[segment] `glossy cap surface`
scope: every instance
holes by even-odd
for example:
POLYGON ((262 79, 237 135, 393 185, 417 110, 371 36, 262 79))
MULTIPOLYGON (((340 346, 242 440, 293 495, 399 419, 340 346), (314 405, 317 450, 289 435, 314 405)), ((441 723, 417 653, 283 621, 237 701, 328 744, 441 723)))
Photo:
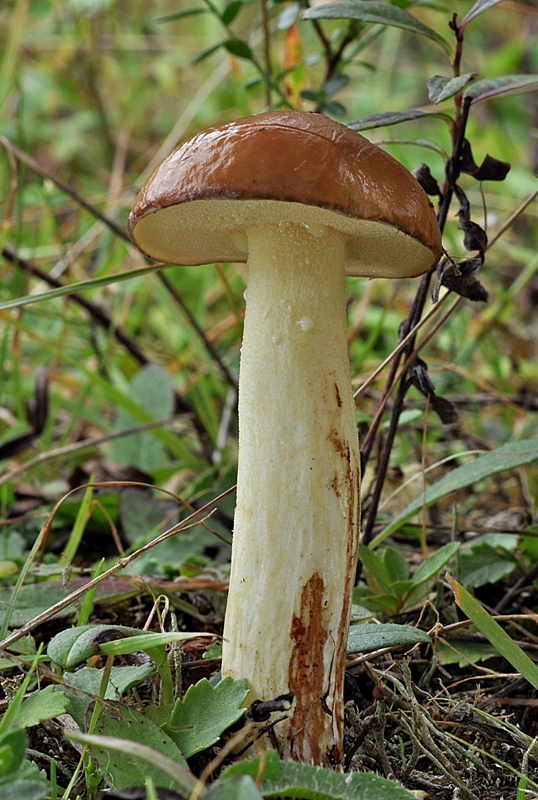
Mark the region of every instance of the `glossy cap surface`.
POLYGON ((441 236, 432 204, 414 177, 395 159, 359 134, 321 114, 278 110, 206 130, 182 144, 156 168, 139 194, 129 219, 129 233, 139 249, 153 259, 174 264, 192 265, 224 261, 247 261, 246 232, 251 225, 279 222, 284 232, 287 223, 302 224, 315 233, 317 226, 331 226, 346 238, 346 274, 382 277, 406 277, 421 274, 435 265, 441 254, 441 236))

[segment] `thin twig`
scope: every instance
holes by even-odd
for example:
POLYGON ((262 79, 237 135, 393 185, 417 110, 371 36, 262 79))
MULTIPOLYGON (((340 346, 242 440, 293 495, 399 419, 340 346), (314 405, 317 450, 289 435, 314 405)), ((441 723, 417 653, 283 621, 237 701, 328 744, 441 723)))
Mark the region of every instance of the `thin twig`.
POLYGON ((0 485, 10 482, 34 467, 49 460, 69 455, 87 449, 96 447, 100 445, 120 438, 167 425, 175 421, 184 419, 184 415, 175 415, 170 417, 141 424, 127 428, 98 437, 90 438, 60 447, 51 449, 41 453, 12 470, 0 475, 0 485))
MULTIPOLYGON (((411 385, 408 375, 407 363, 414 350, 415 339, 413 335, 405 349, 406 365, 400 379, 399 389, 392 410, 391 417, 377 465, 375 485, 372 494, 370 508, 364 528, 363 540, 366 545, 371 539, 391 454, 407 392, 411 385)), ((439 227, 443 232, 454 191, 455 183, 460 174, 462 153, 465 137, 465 132, 470 106, 470 99, 464 99, 460 123, 455 140, 453 153, 447 164, 445 185, 441 205, 438 214, 439 227)), ((423 276, 418 290, 407 318, 400 327, 400 338, 404 338, 408 333, 420 321, 429 290, 432 272, 423 276)), ((391 371, 391 375, 396 372, 400 359, 400 354, 395 359, 395 366, 391 371)))
POLYGON ((237 391, 238 387, 237 379, 233 376, 222 360, 218 352, 213 344, 207 337, 204 331, 185 303, 179 292, 164 274, 160 270, 157 274, 159 279, 170 295, 180 307, 192 326, 199 336, 208 352, 216 362, 228 383, 237 391))

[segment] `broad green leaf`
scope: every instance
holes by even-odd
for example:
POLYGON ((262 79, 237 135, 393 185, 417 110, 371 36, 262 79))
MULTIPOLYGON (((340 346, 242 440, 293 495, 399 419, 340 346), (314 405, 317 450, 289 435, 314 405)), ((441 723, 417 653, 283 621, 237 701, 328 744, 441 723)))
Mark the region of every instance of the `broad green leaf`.
POLYGON ((100 652, 100 645, 114 638, 116 639, 139 634, 139 630, 125 626, 103 625, 94 625, 90 624, 62 631, 52 638, 47 648, 47 654, 54 663, 65 669, 72 669, 84 661, 100 652))
POLYGON ((93 746, 92 751, 97 759, 107 783, 118 791, 130 787, 143 785, 146 777, 151 776, 157 786, 171 789, 178 786, 177 781, 172 781, 157 767, 142 763, 132 754, 131 743, 147 745, 159 753, 173 760, 178 768, 188 769, 187 763, 173 741, 156 725, 135 709, 118 704, 103 707, 96 726, 96 733, 103 736, 125 739, 126 749, 123 754, 117 754, 112 760, 106 750, 93 746))
POLYGON ((417 109, 400 112, 390 112, 376 113, 352 120, 346 123, 346 126, 358 132, 381 127, 389 126, 416 119, 434 117, 443 118, 451 121, 450 116, 440 113, 430 113, 421 111, 417 109))
POLYGON ((334 116, 340 117, 344 116, 347 112, 347 108, 341 103, 337 101, 331 100, 327 100, 324 104, 323 108, 325 113, 330 114, 334 116))
POLYGON ((90 624, 62 631, 51 640, 47 649, 47 655, 57 664, 65 669, 71 669, 91 657, 100 653, 107 655, 122 655, 140 651, 146 652, 161 647, 172 642, 176 642, 204 635, 196 632, 169 632, 163 633, 143 632, 138 629, 124 626, 104 625, 93 625, 90 624))
POLYGON ((7 732, 0 737, 0 779, 4 779, 8 776, 16 773, 23 761, 26 751, 26 736, 23 729, 19 728, 7 732))
POLYGON ((374 583, 382 590, 386 593, 390 593, 390 588, 392 581, 389 571, 382 558, 365 545, 359 544, 359 559, 365 568, 368 574, 369 580, 374 583))
POLYGON ((252 776, 248 775, 234 775, 225 780, 220 780, 213 784, 205 796, 205 800, 263 800, 263 797, 252 776))
POLYGON ((369 653, 386 647, 401 646, 411 646, 418 643, 431 643, 429 635, 421 630, 408 625, 389 623, 381 624, 367 623, 350 627, 347 646, 347 653, 369 653))
POLYGON ((301 4, 298 2, 293 2, 283 8, 278 17, 278 30, 288 30, 298 19, 301 9, 301 4))
POLYGON ((440 548, 423 562, 418 568, 414 574, 412 580, 415 585, 421 585, 434 577, 448 562, 455 554, 459 547, 459 542, 452 542, 445 545, 440 548))
POLYGON ((476 75, 476 73, 469 73, 453 78, 448 78, 438 75, 434 76, 428 80, 428 92, 430 100, 436 104, 451 97, 461 91, 476 75))
POLYGON ((474 103, 494 97, 507 92, 517 92, 534 89, 538 87, 538 74, 530 75, 511 75, 477 81, 472 84, 463 94, 464 99, 469 98, 474 103))
MULTIPOLYGON (((179 508, 168 499, 159 499, 149 490, 133 486, 125 488, 122 493, 120 501, 120 519, 123 533, 129 546, 145 544, 151 538, 158 536, 171 526, 178 522, 179 508)), ((180 547, 179 537, 174 537, 172 543, 174 547, 180 547)), ((138 563, 135 569, 142 569, 138 563)), ((143 555, 142 559, 153 553, 143 555)))
POLYGON ((501 0, 477 0, 477 1, 470 10, 465 16, 459 25, 459 29, 463 30, 469 22, 481 13, 491 7, 503 1, 501 0))
POLYGON ((401 598, 413 589, 417 587, 416 586, 412 579, 407 580, 398 580, 394 581, 391 585, 391 594, 397 598, 401 598))
POLYGON ((1 794, 2 800, 37 800, 41 800, 50 794, 48 784, 45 780, 41 781, 28 779, 16 779, 15 782, 10 783, 1 787, 1 794))
POLYGON ((451 641, 449 642, 438 639, 435 646, 437 657, 440 665, 458 664, 459 667, 464 668, 489 659, 493 657, 498 657, 498 651, 490 644, 469 642, 465 641, 451 641))
POLYGON ((241 10, 243 6, 242 0, 232 0, 232 2, 228 3, 222 13, 221 18, 223 25, 228 26, 232 24, 241 10))
POLYGON ((227 51, 234 56, 248 60, 252 60, 253 55, 251 49, 247 43, 238 39, 230 39, 222 43, 227 51))
MULTIPOLYGON (((87 744, 95 757, 105 780, 118 791, 124 788, 144 785, 146 778, 152 778, 155 786, 178 790, 183 796, 190 797, 198 781, 191 772, 173 742, 166 737, 158 727, 133 710, 125 707, 119 707, 124 719, 120 719, 113 708, 105 708, 102 713, 105 725, 100 718, 97 728, 101 729, 118 730, 121 734, 91 735, 76 733, 66 734, 68 738, 87 744)), ((204 797, 206 792, 202 792, 199 797, 204 797)))
POLYGON ((43 720, 48 720, 65 713, 69 704, 69 698, 63 691, 52 685, 49 685, 42 689, 35 690, 30 696, 23 701, 20 711, 17 717, 17 725, 23 728, 31 727, 40 724, 43 720))
POLYGON ((302 16, 306 19, 354 19, 366 23, 380 24, 395 27, 430 38, 439 44, 450 54, 451 49, 447 41, 432 29, 426 26, 410 14, 402 9, 374 0, 336 0, 336 2, 328 3, 313 7, 306 10, 302 16))
POLYGON ((349 83, 350 79, 349 75, 340 73, 340 74, 335 75, 326 82, 323 88, 324 93, 327 97, 331 97, 335 94, 344 89, 349 83))
MULTIPOLYGON (((105 699, 118 700, 127 691, 155 674, 156 669, 154 664, 147 662, 139 665, 112 667, 105 696, 105 699)), ((66 685, 93 695, 98 694, 105 668, 83 667, 75 672, 66 674, 64 678, 66 685)))
MULTIPOLYGON (((135 402, 153 419, 164 419, 172 416, 174 405, 174 393, 170 377, 164 368, 156 364, 151 364, 140 369, 131 382, 128 393, 130 400, 135 402)), ((159 441, 150 430, 115 439, 110 444, 110 456, 116 464, 133 466, 148 474, 152 474, 157 470, 167 464, 168 460, 163 442, 159 441)), ((121 406, 116 412, 113 430, 118 431, 131 427, 138 422, 121 406)))
MULTIPOLYGON (((518 567, 519 563, 512 553, 500 547, 495 546, 480 539, 470 548, 462 549, 460 557, 460 577, 462 584, 469 588, 477 588, 489 583, 494 584, 510 574, 518 567)), ((512 536, 512 541, 517 542, 517 537, 512 536)))
POLYGON ((457 604, 478 629, 507 661, 536 689, 538 689, 538 667, 529 657, 469 592, 449 575, 446 576, 454 593, 457 604))
POLYGON ((10 577, 18 573, 20 568, 18 564, 13 561, 9 560, 2 560, 0 563, 0 580, 4 581, 5 579, 10 577))
POLYGON ((365 607, 373 613, 383 613, 393 617, 400 609, 401 601, 392 594, 388 595, 374 594, 359 594, 358 597, 365 607))
POLYGON ((406 582, 409 578, 409 566, 405 558, 402 553, 394 548, 387 547, 383 554, 383 562, 388 571, 391 582, 406 582))
MULTIPOLYGON (((99 693, 104 672, 104 668, 83 667, 75 672, 64 674, 65 691, 70 699, 69 713, 75 720, 81 729, 84 730, 88 721, 86 717, 88 706, 99 693)), ((156 674, 156 665, 152 661, 135 666, 112 667, 106 689, 104 699, 111 701, 119 701, 124 693, 156 674)))
MULTIPOLYGON (((16 602, 16 609, 10 609, 12 613, 11 626, 18 627, 30 621, 67 596, 65 585, 60 581, 51 581, 34 584, 28 584, 22 587, 16 602)), ((113 598, 117 601, 136 595, 139 591, 136 586, 131 586, 124 580, 113 580, 108 583, 104 582, 98 586, 96 596, 98 600, 102 602, 109 598, 113 598)), ((3 619, 13 601, 13 588, 0 590, 0 620, 3 619)), ((73 590, 78 588, 87 581, 77 578, 72 581, 73 590)), ((70 614, 69 607, 63 614, 70 614)))
POLYGON ((453 492, 469 486, 501 472, 531 463, 538 460, 538 438, 534 438, 506 444, 464 465, 453 470, 427 489, 426 493, 412 501, 381 533, 377 535, 369 545, 372 549, 376 547, 388 536, 398 529, 424 507, 428 506, 453 492))
POLYGON ((248 685, 246 680, 235 680, 227 676, 214 687, 206 678, 189 687, 183 699, 176 702, 169 724, 162 727, 179 747, 186 758, 211 746, 216 743, 224 731, 243 716, 245 710, 242 706, 248 693, 248 685))
MULTIPOLYGON (((354 773, 346 774, 305 764, 289 762, 280 762, 276 752, 271 751, 266 754, 261 783, 261 791, 264 797, 296 797, 305 800, 411 800, 414 796, 397 783, 370 773, 354 773)), ((237 775, 249 775, 256 780, 260 769, 260 758, 249 761, 240 762, 228 768, 221 780, 226 781, 229 777, 237 775)))

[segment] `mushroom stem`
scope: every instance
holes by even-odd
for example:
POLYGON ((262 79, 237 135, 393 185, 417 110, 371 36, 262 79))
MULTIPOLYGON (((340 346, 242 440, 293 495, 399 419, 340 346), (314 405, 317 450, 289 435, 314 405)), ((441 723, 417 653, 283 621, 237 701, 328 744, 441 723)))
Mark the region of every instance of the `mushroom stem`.
POLYGON ((247 230, 249 279, 240 373, 239 408, 239 466, 229 598, 225 622, 222 673, 249 679, 252 699, 268 700, 294 690, 295 700, 291 717, 274 728, 281 756, 322 766, 341 765, 343 760, 343 692, 346 646, 359 536, 359 447, 347 349, 346 298, 343 236, 329 227, 280 222, 257 226, 247 230))

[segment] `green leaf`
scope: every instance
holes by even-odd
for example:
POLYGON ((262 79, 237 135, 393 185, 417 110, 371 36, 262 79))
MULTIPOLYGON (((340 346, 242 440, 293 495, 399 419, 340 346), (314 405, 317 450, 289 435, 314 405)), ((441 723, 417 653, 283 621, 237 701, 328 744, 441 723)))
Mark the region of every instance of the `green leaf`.
POLYGON ((212 54, 217 51, 225 45, 225 41, 222 41, 214 45, 210 46, 199 53, 196 57, 192 59, 191 64, 193 67, 200 63, 212 54))
POLYGON ((24 729, 18 728, 7 732, 0 737, 0 779, 6 778, 7 776, 15 774, 23 762, 26 751, 26 737, 24 729))
POLYGON ((34 691, 28 698, 23 701, 20 711, 17 717, 17 725, 23 728, 31 727, 37 725, 44 720, 48 720, 65 713, 69 704, 69 699, 65 692, 52 685, 50 685, 42 689, 34 691))
POLYGON ((292 2, 282 10, 278 18, 278 30, 288 30, 298 19, 301 9, 301 4, 298 2, 292 2))
POLYGON ((156 18, 154 21, 157 24, 170 22, 190 16, 208 13, 208 9, 204 8, 194 8, 176 12, 156 18))
MULTIPOLYGON (((261 790, 264 797, 296 797, 305 800, 411 800, 414 796, 398 784, 370 773, 356 773, 345 774, 309 765, 290 762, 279 762, 277 752, 271 751, 265 755, 265 762, 262 774, 261 790)), ((249 761, 240 762, 228 768, 221 780, 226 782, 231 776, 242 775, 249 775, 256 780, 261 766, 259 758, 249 761)))
MULTIPOLYGON (((18 627, 32 620, 51 606, 65 598, 67 594, 63 581, 51 581, 34 584, 28 584, 22 587, 16 601, 16 607, 13 609, 13 588, 0 590, 0 621, 9 611, 14 616, 11 621, 12 627, 18 627)), ((115 580, 108 584, 102 582, 97 588, 97 598, 102 602, 112 597, 117 601, 136 594, 140 591, 134 586, 129 586, 125 581, 115 580)), ((79 588, 84 581, 78 578, 73 580, 73 589, 79 588)), ((69 614, 73 606, 69 606, 62 614, 69 614)))
POLYGON ((174 632, 172 631, 160 633, 138 631, 138 635, 104 643, 100 645, 100 651, 106 655, 124 655, 140 651, 148 652, 162 646, 170 643, 183 641, 198 637, 204 637, 206 634, 198 632, 174 632))
POLYGON ((370 595, 361 595, 360 598, 365 607, 374 613, 383 613, 389 616, 393 616, 401 610, 401 604, 398 598, 393 595, 372 594, 370 595))
MULTIPOLYGON (((65 691, 70 700, 69 713, 75 720, 83 731, 87 724, 86 713, 92 697, 99 695, 104 672, 104 668, 97 668, 83 667, 75 672, 64 674, 65 691)), ((156 672, 156 666, 151 661, 137 666, 112 667, 106 688, 104 700, 118 701, 125 692, 153 676, 156 672)))
MULTIPOLYGON (((185 765, 181 755, 175 746, 170 747, 169 741, 156 725, 133 726, 131 729, 117 722, 124 733, 131 734, 128 739, 114 736, 100 736, 72 733, 66 734, 67 738, 89 745, 91 751, 97 755, 104 778, 117 789, 121 786, 127 787, 144 785, 146 778, 151 778, 157 787, 176 789, 184 796, 190 797, 198 781, 185 765), (141 732, 145 739, 149 733, 155 737, 151 746, 137 738, 141 732), (111 757, 110 750, 120 755, 111 757)), ((128 722, 137 718, 143 723, 145 719, 130 709, 126 709, 128 722)), ((205 797, 205 791, 198 796, 205 797)))
MULTIPOLYGON (((472 588, 477 588, 489 583, 494 584, 503 578, 511 574, 517 567, 519 563, 513 554, 503 548, 494 546, 480 537, 477 541, 472 543, 472 547, 464 548, 461 553, 460 560, 461 569, 460 578, 463 585, 472 588)), ((515 543, 518 539, 513 535, 512 539, 515 543)))
POLYGON ((408 625, 389 623, 381 624, 369 623, 351 626, 349 631, 347 647, 347 653, 369 653, 386 647, 401 646, 411 646, 418 643, 430 643, 431 639, 426 632, 408 625))
POLYGON ((313 102, 318 102, 322 98, 323 94, 320 90, 305 89, 300 92, 300 96, 304 99, 313 102))
POLYGON ((369 579, 375 583, 384 592, 389 594, 392 581, 390 573, 382 558, 365 545, 359 544, 359 558, 366 570, 368 574, 369 579))
POLYGON ((205 796, 205 800, 263 800, 263 796, 257 786, 253 777, 249 775, 234 775, 225 780, 220 780, 213 784, 205 796))
POLYGON ((451 120, 449 116, 441 113, 429 113, 421 111, 417 109, 400 112, 387 112, 372 114, 347 122, 346 126, 358 132, 366 130, 398 124, 407 121, 423 118, 436 117, 451 120))
POLYGON ((141 632, 137 629, 125 626, 101 625, 94 625, 90 624, 62 631, 51 639, 47 648, 47 654, 54 663, 65 669, 72 669, 84 661, 100 652, 100 645, 113 638, 122 638, 126 636, 133 636, 141 632))
POLYGON ((337 0, 336 2, 328 3, 307 9, 302 16, 306 19, 352 19, 367 23, 381 24, 399 28, 427 37, 441 45, 450 54, 451 49, 447 41, 432 29, 426 26, 410 14, 402 9, 374 0, 337 0))
POLYGON ((383 554, 383 561, 389 575, 391 583, 398 581, 401 582, 406 582, 409 578, 409 567, 407 561, 401 552, 395 549, 396 548, 387 547, 383 554))
POLYGON ((467 487, 501 472, 534 462, 538 459, 538 438, 534 438, 506 444, 464 465, 453 470, 427 489, 426 493, 413 501, 379 534, 374 538, 369 547, 373 549, 379 545, 388 536, 398 529, 421 509, 430 505, 453 492, 467 487))
POLYGON ((349 75, 343 74, 337 74, 332 77, 325 83, 323 87, 323 91, 327 97, 331 97, 335 94, 342 90, 348 85, 350 80, 349 75))
MULTIPOLYGON (((151 419, 165 419, 173 415, 174 393, 170 377, 164 368, 156 364, 151 364, 140 369, 130 384, 128 392, 129 399, 137 403, 140 408, 147 412, 151 419)), ((168 460, 163 442, 159 441, 151 430, 138 433, 116 439, 110 443, 110 456, 116 464, 133 466, 150 475, 167 464, 168 460)), ((113 430, 118 431, 131 427, 138 422, 121 406, 116 412, 113 430)))
POLYGON ((176 702, 169 724, 163 728, 179 747, 186 758, 211 746, 217 742, 224 731, 242 717, 245 711, 242 705, 249 691, 247 681, 242 679, 235 681, 230 677, 225 677, 214 688, 206 678, 189 687, 183 699, 176 702))
POLYGON ((157 787, 182 789, 184 786, 182 770, 188 772, 188 765, 175 744, 163 731, 160 727, 132 708, 117 704, 104 706, 97 722, 96 731, 99 735, 124 740, 125 750, 111 758, 105 746, 93 745, 91 749, 108 784, 118 791, 131 787, 143 785, 146 778, 151 777, 157 787), (175 780, 163 772, 156 763, 156 754, 164 755, 175 763, 177 772, 175 780), (141 762, 134 751, 133 744, 141 744, 152 748, 155 753, 150 763, 141 762))
POLYGON ((440 665, 458 664, 459 667, 464 668, 489 659, 493 657, 498 657, 498 651, 490 644, 478 643, 463 641, 450 641, 450 642, 438 640, 436 643, 435 648, 440 665))
MULTIPOLYGON (((156 668, 154 664, 149 662, 138 665, 112 667, 104 699, 117 700, 127 691, 155 674, 156 668)), ((72 687, 93 695, 98 695, 105 668, 83 667, 73 673, 67 673, 64 677, 67 688, 72 687)))
POLYGON ((464 99, 469 98, 474 103, 494 97, 507 92, 519 92, 534 89, 538 87, 538 75, 511 75, 477 81, 470 86, 463 94, 464 99))
POLYGON ((232 0, 225 8, 221 16, 221 20, 223 25, 227 27, 232 24, 241 10, 243 6, 242 0, 232 0))
POLYGON ((151 266, 119 274, 110 275, 94 278, 64 286, 44 292, 16 298, 5 302, 0 303, 0 310, 5 310, 30 305, 41 302, 47 302, 53 299, 76 293, 98 288, 145 275, 156 270, 158 266, 151 266))
POLYGON ((459 29, 463 30, 469 22, 481 13, 491 7, 503 1, 501 0, 477 0, 477 1, 465 16, 459 25, 459 29))
POLYGON ((506 660, 536 689, 538 689, 538 667, 468 591, 449 575, 446 576, 454 592, 456 603, 479 630, 506 660))
POLYGON ((252 60, 253 56, 251 49, 246 42, 238 39, 229 39, 223 43, 226 50, 231 54, 237 57, 249 60, 252 60))
POLYGON ((333 116, 342 117, 347 113, 347 108, 342 103, 333 100, 329 100, 324 103, 324 112, 333 116))
MULTIPOLYGON (((79 506, 78 512, 67 543, 63 552, 63 557, 67 562, 72 563, 75 557, 84 533, 85 528, 91 515, 93 492, 93 486, 89 485, 84 492, 82 500, 79 506)), ((94 477, 90 477, 90 484, 94 482, 94 477)))
POLYGON ((455 554, 459 547, 459 542, 451 542, 440 548, 423 562, 418 568, 414 574, 412 580, 415 585, 421 585, 436 576, 439 572, 455 554))
POLYGON ((49 794, 48 786, 45 780, 41 781, 24 779, 18 780, 14 782, 2 787, 2 800, 29 800, 41 800, 49 794))
POLYGON ((438 75, 434 76, 428 80, 428 92, 430 100, 436 104, 455 95, 475 77, 477 73, 469 73, 453 78, 448 78, 438 75))
POLYGON ((391 594, 397 598, 402 599, 405 595, 416 587, 412 579, 407 580, 398 580, 394 581, 391 585, 391 594))

